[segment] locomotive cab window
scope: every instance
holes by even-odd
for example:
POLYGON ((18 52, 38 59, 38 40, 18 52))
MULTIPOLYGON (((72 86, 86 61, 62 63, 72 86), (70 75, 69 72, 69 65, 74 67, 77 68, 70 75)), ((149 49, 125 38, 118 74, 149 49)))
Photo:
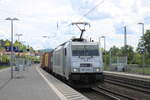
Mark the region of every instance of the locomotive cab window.
POLYGON ((72 48, 72 56, 99 56, 98 46, 96 45, 73 45, 72 48))
POLYGON ((96 45, 85 45, 85 56, 99 56, 98 46, 96 45))
POLYGON ((84 46, 82 45, 72 45, 72 56, 84 56, 84 46))

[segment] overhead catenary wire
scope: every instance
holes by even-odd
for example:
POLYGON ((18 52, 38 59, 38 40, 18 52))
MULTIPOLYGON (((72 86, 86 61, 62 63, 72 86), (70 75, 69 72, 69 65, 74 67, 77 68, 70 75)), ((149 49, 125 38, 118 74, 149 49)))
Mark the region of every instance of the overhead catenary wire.
POLYGON ((103 0, 97 4, 95 5, 97 6, 95 6, 87 12, 84 14, 83 13, 83 17, 79 19, 79 21, 84 17, 86 17, 88 15, 98 7, 102 4, 103 4, 105 0, 103 0))
MULTIPOLYGON (((99 6, 104 3, 104 0, 100 1, 100 2, 95 5, 97 6, 95 6, 87 12, 84 14, 83 13, 83 17, 87 16, 88 15, 99 6)), ((4 9, 0 9, 2 11, 6 13, 12 13, 14 12, 10 11, 4 9)), ((32 17, 30 15, 24 14, 20 12, 18 12, 18 15, 27 16, 32 17)), ((72 25, 69 23, 68 25, 64 26, 64 27, 72 25)), ((3 19, 0 19, 0 21, 3 21, 3 19)), ((79 19, 79 22, 81 19, 83 18, 79 19)), ((58 25, 57 26, 58 28, 58 25)))
MULTIPOLYGON (((101 4, 103 4, 104 0, 101 1, 96 4, 96 6, 95 6, 84 14, 83 14, 83 17, 85 17, 90 14, 92 11, 94 11, 97 7, 100 6, 101 4)), ((3 11, 4 13, 13 13, 13 11, 9 11, 4 9, 0 9, 1 11, 3 11)), ((31 17, 31 16, 20 12, 17 13, 18 15, 21 15, 21 16, 28 16, 28 17, 31 17)), ((4 19, 0 19, 0 21, 6 21, 4 19)), ((60 27, 57 25, 57 28, 60 27)), ((26 20, 22 18, 22 20, 26 20)), ((80 20, 83 18, 79 19, 80 20)), ((69 25, 70 26, 70 24, 69 25)), ((58 24, 58 23, 57 24, 58 24)), ((68 26, 68 25, 67 25, 68 26)), ((65 26, 64 27, 65 27, 65 26)))
MULTIPOLYGON (((88 15, 98 7, 103 4, 105 0, 103 0, 99 2, 95 5, 97 6, 95 6, 84 14, 82 16, 78 21, 80 21, 84 18, 82 17, 86 17, 88 15)), ((67 27, 73 24, 70 23, 66 25, 62 28, 64 28, 67 27)))

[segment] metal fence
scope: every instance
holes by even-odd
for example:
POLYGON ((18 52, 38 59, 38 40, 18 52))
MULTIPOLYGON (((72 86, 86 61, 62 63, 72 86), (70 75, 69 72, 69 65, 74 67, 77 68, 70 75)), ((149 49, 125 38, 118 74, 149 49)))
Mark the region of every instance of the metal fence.
POLYGON ((121 65, 121 67, 117 65, 119 64, 113 64, 110 66, 105 66, 105 70, 110 71, 123 72, 137 74, 141 74, 150 75, 150 65, 146 65, 143 69, 143 67, 141 67, 142 65, 133 64, 129 64, 125 66, 123 65, 121 65))
POLYGON ((142 65, 138 64, 127 64, 127 57, 123 56, 125 57, 121 56, 123 57, 113 57, 111 61, 110 60, 110 64, 108 66, 104 66, 104 69, 108 71, 110 71, 123 72, 137 74, 141 74, 150 75, 150 65, 149 64, 145 64, 143 68, 143 65, 141 64, 142 65))
POLYGON ((24 58, 20 57, 16 57, 14 60, 14 66, 15 64, 14 70, 17 71, 24 71, 30 66, 31 66, 32 63, 31 60, 24 58))

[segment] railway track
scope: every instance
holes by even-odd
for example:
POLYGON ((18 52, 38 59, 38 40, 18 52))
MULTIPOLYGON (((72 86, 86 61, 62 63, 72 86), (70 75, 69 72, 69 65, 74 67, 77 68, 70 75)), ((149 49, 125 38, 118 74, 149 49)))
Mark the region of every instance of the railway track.
POLYGON ((114 96, 109 93, 106 93, 105 91, 98 88, 93 88, 93 92, 94 91, 99 94, 106 96, 112 100, 121 100, 119 98, 114 96))
POLYGON ((139 78, 135 79, 131 79, 127 77, 123 77, 110 75, 105 75, 104 78, 105 76, 105 80, 109 80, 114 81, 121 83, 123 83, 134 86, 146 89, 146 88, 149 89, 150 89, 150 82, 141 80, 137 79, 139 78))
POLYGON ((138 100, 135 98, 124 94, 118 93, 117 92, 104 88, 106 87, 97 86, 99 87, 93 88, 94 91, 99 92, 99 93, 104 95, 108 97, 112 100, 138 100))
POLYGON ((136 91, 142 92, 148 94, 150 94, 150 90, 146 88, 138 87, 134 85, 131 85, 119 82, 108 80, 106 78, 105 82, 119 86, 129 88, 136 91))
POLYGON ((146 94, 150 94, 150 83, 148 82, 132 80, 131 79, 116 77, 117 76, 113 77, 113 76, 108 77, 109 76, 105 77, 105 78, 104 82, 107 83, 113 84, 119 86, 132 89, 133 90, 145 93, 146 94))
POLYGON ((79 92, 80 92, 84 95, 91 100, 120 100, 120 99, 110 94, 106 93, 103 91, 102 92, 99 88, 98 90, 93 88, 94 89, 80 89, 79 92))
MULTIPOLYGON (((105 84, 111 84, 112 86, 115 85, 113 86, 118 86, 119 88, 123 88, 121 87, 125 88, 130 91, 130 90, 139 91, 148 95, 150 94, 149 86, 145 85, 145 87, 143 82, 143 85, 140 85, 140 83, 137 83, 135 86, 134 83, 136 81, 131 81, 133 82, 132 84, 130 80, 129 84, 126 83, 129 81, 125 81, 125 80, 124 78, 122 82, 121 78, 114 78, 110 77, 110 78, 107 77, 106 79, 105 77, 104 84, 102 84, 97 87, 90 89, 88 89, 88 91, 81 92, 80 90, 78 91, 87 97, 91 100, 142 100, 138 98, 138 97, 126 94, 126 93, 115 91, 115 88, 114 90, 112 89, 107 88, 107 85, 105 87, 105 84)), ((65 83, 69 85, 67 82, 63 82, 65 83)), ((150 100, 148 99, 142 99, 145 100, 150 100)))
POLYGON ((145 100, 149 100, 150 98, 150 85, 149 81, 138 80, 134 79, 129 79, 125 77, 115 76, 105 76, 104 82, 105 83, 98 86, 99 87, 92 88, 94 92, 100 94, 98 95, 103 95, 109 98, 111 99, 109 100, 142 100, 140 99, 145 100), (111 85, 108 87, 106 86, 111 85))

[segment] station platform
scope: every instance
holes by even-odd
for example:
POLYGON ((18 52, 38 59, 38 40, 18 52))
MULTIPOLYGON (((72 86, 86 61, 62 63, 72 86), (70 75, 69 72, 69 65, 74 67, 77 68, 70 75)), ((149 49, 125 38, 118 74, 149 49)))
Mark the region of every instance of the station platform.
POLYGON ((105 74, 103 75, 110 75, 114 76, 125 77, 126 78, 139 80, 146 81, 150 82, 150 75, 143 75, 135 74, 131 74, 123 72, 119 72, 107 71, 102 72, 105 74))
POLYGON ((14 73, 14 77, 12 80, 10 77, 10 67, 9 69, 5 69, 0 71, 0 100, 88 100, 88 99, 78 92, 66 85, 49 74, 41 69, 38 65, 34 65, 23 71, 19 71, 21 72, 15 71, 14 73))

